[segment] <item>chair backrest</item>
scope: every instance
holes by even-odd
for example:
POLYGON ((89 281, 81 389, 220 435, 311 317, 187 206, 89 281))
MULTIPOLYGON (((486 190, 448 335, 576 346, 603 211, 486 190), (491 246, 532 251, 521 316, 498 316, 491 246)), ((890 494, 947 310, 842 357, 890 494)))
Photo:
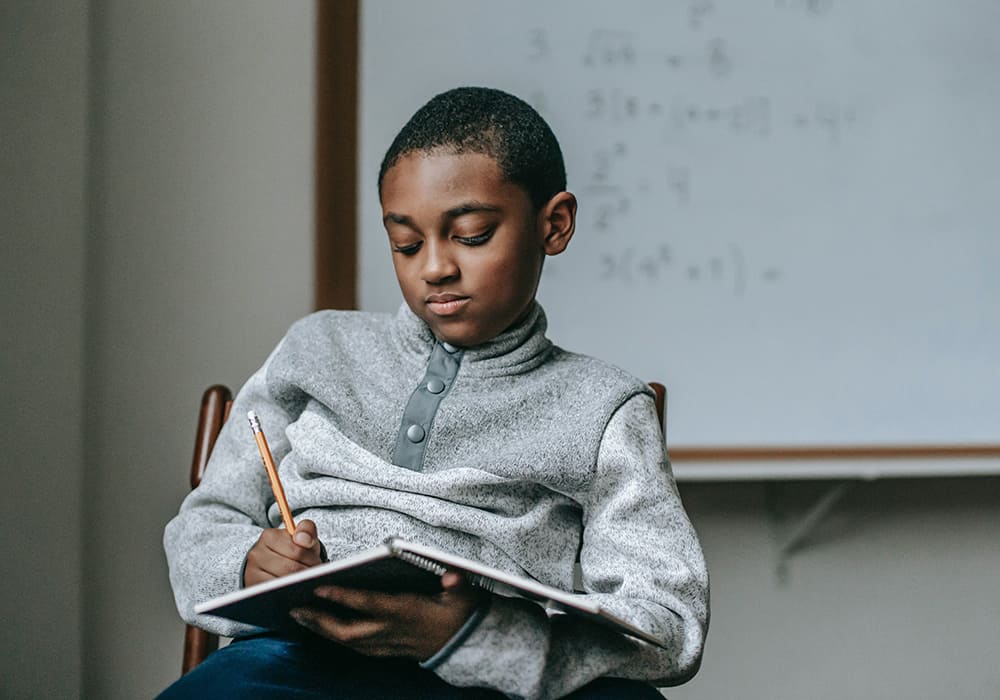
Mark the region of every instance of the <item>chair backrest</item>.
POLYGON ((654 401, 660 428, 666 439, 666 389, 664 385, 658 382, 649 382, 650 387, 654 393, 654 401))
MULTIPOLYGON (((200 483, 213 448, 220 431, 228 416, 232 403, 232 392, 224 385, 214 385, 205 390, 202 396, 194 449, 189 478, 191 489, 196 488, 200 483)), ((218 648, 219 641, 218 636, 189 624, 185 628, 185 637, 182 661, 182 675, 187 673, 218 648)))
MULTIPOLYGON (((191 489, 196 488, 200 483, 219 433, 229 414, 232 403, 232 392, 224 385, 214 385, 206 389, 202 396, 193 456, 189 477, 191 489)), ((185 637, 182 664, 182 674, 186 674, 218 648, 219 641, 218 636, 187 623, 185 630, 185 637)), ((664 385, 656 382, 650 382, 660 426, 665 435, 665 417, 666 391, 664 385)))

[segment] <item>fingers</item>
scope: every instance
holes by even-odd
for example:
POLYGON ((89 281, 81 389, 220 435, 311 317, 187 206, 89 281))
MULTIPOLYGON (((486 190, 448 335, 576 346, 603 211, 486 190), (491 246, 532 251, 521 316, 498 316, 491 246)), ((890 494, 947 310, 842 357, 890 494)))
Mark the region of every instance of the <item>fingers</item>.
POLYGON ((420 629, 404 621, 413 601, 408 604, 405 595, 395 595, 329 586, 320 586, 315 591, 316 597, 334 604, 331 610, 320 604, 294 609, 289 613, 296 622, 316 634, 348 647, 361 654, 379 657, 414 657, 414 633, 420 634, 420 629))
POLYGON ((317 536, 315 524, 309 520, 303 520, 297 525, 294 537, 290 536, 286 530, 273 528, 263 530, 257 541, 248 553, 244 573, 244 584, 249 585, 273 578, 287 575, 321 563, 321 545, 317 536))
POLYGON ((313 591, 316 596, 358 614, 369 617, 392 615, 396 614, 410 606, 412 596, 405 594, 388 594, 379 592, 345 588, 337 586, 319 586, 313 591))
POLYGON ((316 605, 297 609, 292 616, 298 622, 315 633, 369 656, 404 656, 417 659, 428 659, 441 648, 467 620, 478 603, 480 593, 466 583, 460 573, 442 582, 451 587, 434 596, 409 593, 385 593, 325 585, 316 587, 314 593, 318 599, 316 605))
POLYGON ((288 531, 281 529, 268 529, 263 532, 261 538, 269 549, 278 555, 301 563, 306 566, 311 566, 320 563, 320 546, 315 523, 310 520, 302 520, 296 525, 295 534, 290 537, 288 531))
POLYGON ((310 607, 291 609, 290 614, 298 623, 317 634, 338 642, 348 645, 357 644, 363 640, 369 641, 375 638, 380 638, 386 626, 382 621, 375 618, 342 618, 329 612, 310 607))
POLYGON ((414 657, 413 646, 407 643, 389 626, 383 620, 376 618, 341 618, 327 612, 309 608, 297 608, 290 611, 291 617, 299 624, 318 635, 343 645, 361 654, 376 657, 414 657))
POLYGON ((318 586, 314 591, 315 596, 343 611, 351 620, 365 618, 369 619, 376 618, 384 621, 413 620, 421 619, 425 621, 438 615, 443 610, 450 610, 464 620, 479 601, 480 592, 467 584, 462 576, 458 575, 458 585, 437 595, 426 595, 411 593, 388 593, 328 585, 318 586))
POLYGON ((311 549, 316 545, 318 538, 317 529, 314 522, 308 519, 304 519, 295 524, 295 534, 292 539, 294 543, 306 549, 311 549))
POLYGON ((442 588, 446 591, 453 591, 462 587, 466 583, 465 578, 461 573, 454 571, 447 571, 442 575, 441 580, 442 588))
POLYGON ((300 564, 300 569, 320 563, 318 547, 305 547, 294 541, 285 530, 277 529, 270 529, 263 532, 259 540, 260 545, 271 555, 300 564))

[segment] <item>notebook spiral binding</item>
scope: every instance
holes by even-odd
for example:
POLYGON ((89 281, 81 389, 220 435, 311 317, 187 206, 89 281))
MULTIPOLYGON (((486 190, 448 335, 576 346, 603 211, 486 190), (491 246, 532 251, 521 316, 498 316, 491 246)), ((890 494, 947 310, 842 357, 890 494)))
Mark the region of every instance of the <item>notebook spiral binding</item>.
POLYGON ((442 575, 447 571, 446 567, 429 558, 418 555, 408 552, 396 550, 395 556, 400 559, 423 569, 431 572, 438 576, 442 575))
MULTIPOLYGON (((447 567, 432 559, 409 552, 399 550, 395 550, 395 556, 400 559, 420 568, 431 572, 438 576, 442 575, 447 571, 447 567)), ((463 572, 466 579, 469 583, 490 592, 494 590, 495 582, 492 578, 467 572, 463 572)))

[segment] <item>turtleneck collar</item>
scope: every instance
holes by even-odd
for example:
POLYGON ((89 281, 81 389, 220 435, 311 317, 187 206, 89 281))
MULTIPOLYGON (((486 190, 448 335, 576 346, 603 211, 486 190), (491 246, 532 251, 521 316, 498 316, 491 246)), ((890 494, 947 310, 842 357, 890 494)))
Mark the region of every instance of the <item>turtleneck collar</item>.
MULTIPOLYGON (((492 339, 479 345, 465 348, 459 373, 471 376, 500 376, 518 374, 532 369, 545 360, 553 346, 545 335, 547 321, 543 308, 534 300, 528 313, 519 321, 492 339)), ((427 325, 403 302, 395 316, 395 328, 402 348, 406 351, 414 352, 426 358, 437 340, 427 325)))

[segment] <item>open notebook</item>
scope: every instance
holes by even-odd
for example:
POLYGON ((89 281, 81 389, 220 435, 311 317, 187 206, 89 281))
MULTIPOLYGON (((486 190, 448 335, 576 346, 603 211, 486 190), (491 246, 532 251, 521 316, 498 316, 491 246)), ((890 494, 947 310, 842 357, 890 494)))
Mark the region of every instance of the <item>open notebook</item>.
POLYGON ((440 576, 447 570, 461 571, 470 582, 500 595, 525 598, 541 603, 550 609, 583 616, 636 638, 663 647, 663 641, 606 611, 586 596, 562 591, 529 578, 508 573, 434 547, 391 538, 378 547, 223 595, 195 606, 195 613, 213 615, 267 629, 291 631, 301 630, 288 614, 291 609, 308 605, 321 606, 325 603, 314 596, 313 591, 317 586, 328 584, 368 590, 432 594, 441 591, 440 576))

